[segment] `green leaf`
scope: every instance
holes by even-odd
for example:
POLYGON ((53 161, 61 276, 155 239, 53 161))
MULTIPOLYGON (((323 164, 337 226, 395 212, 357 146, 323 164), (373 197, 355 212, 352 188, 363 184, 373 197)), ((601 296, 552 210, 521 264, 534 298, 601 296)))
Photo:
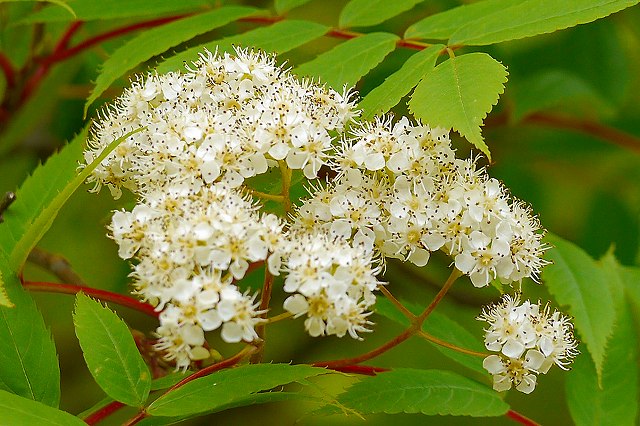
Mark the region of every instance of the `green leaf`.
POLYGON ((571 314, 574 318, 574 324, 583 341, 586 345, 593 359, 599 382, 601 378, 607 341, 611 333, 616 317, 613 299, 603 269, 579 247, 554 235, 550 235, 546 238, 554 247, 548 251, 545 257, 554 263, 544 268, 542 277, 546 285, 559 304, 568 306, 571 314))
POLYGON ((384 82, 368 93, 360 103, 359 106, 363 111, 362 119, 370 119, 374 116, 388 111, 393 107, 419 83, 433 68, 440 51, 445 47, 442 45, 435 45, 418 52, 411 56, 403 65, 400 69, 386 78, 384 82))
MULTIPOLYGON (((266 392, 253 394, 243 398, 235 400, 234 402, 220 406, 212 410, 197 414, 196 416, 207 415, 228 410, 234 408, 277 402, 296 400, 313 400, 313 398, 298 392, 282 392, 266 392)), ((177 424, 186 419, 194 417, 194 415, 185 415, 183 416, 161 417, 148 417, 139 423, 140 426, 162 426, 166 425, 177 424)))
POLYGON ((340 13, 339 22, 340 28, 371 26, 379 24, 389 19, 413 8, 415 5, 424 0, 397 0, 393 1, 383 0, 350 0, 340 13))
POLYGON ((66 412, 52 408, 41 403, 0 390, 0 411, 2 414, 2 424, 14 426, 32 426, 37 425, 60 426, 87 426, 84 422, 78 418, 66 412))
POLYGON ((351 39, 318 56, 313 60, 303 64, 294 70, 295 74, 317 77, 335 89, 342 89, 344 84, 352 86, 377 65, 391 52, 395 49, 396 42, 399 38, 394 34, 377 32, 351 39))
MULTIPOLYGON (((462 348, 472 350, 478 352, 483 352, 484 348, 481 342, 469 331, 453 320, 438 312, 432 312, 423 325, 422 330, 439 339, 455 345, 462 348)), ((481 374, 486 376, 486 371, 482 366, 482 362, 483 358, 476 356, 462 353, 445 347, 432 342, 429 342, 440 352, 445 356, 468 368, 481 374)), ((388 299, 379 297, 374 308, 376 312, 404 326, 409 327, 409 321, 388 299)), ((420 314, 423 309, 419 305, 403 301, 402 302, 404 306, 416 315, 420 314)))
POLYGON ((486 45, 548 33, 582 24, 591 22, 639 3, 639 0, 574 0, 568 1, 546 0, 528 0, 473 21, 461 28, 452 35, 449 41, 449 45, 486 45))
POLYGON ((190 375, 192 372, 186 371, 188 372, 176 372, 172 373, 160 378, 153 380, 151 384, 151 391, 165 389, 171 387, 190 375))
POLYGON ((75 13, 75 18, 67 11, 58 7, 47 7, 37 11, 19 22, 23 24, 45 22, 62 22, 76 19, 86 21, 114 19, 154 15, 163 15, 180 12, 186 12, 209 6, 209 0, 155 0, 151 6, 147 0, 69 0, 68 4, 75 13))
POLYGON ((205 377, 197 379, 155 400, 146 410, 150 414, 156 416, 179 416, 207 412, 245 399, 258 392, 271 389, 275 387, 322 374, 326 374, 328 370, 302 365, 276 364, 253 364, 217 372, 205 377))
POLYGON ((9 265, 15 273, 20 271, 29 253, 50 227, 58 212, 73 193, 86 179, 97 165, 119 144, 133 134, 139 132, 141 128, 129 133, 114 141, 102 151, 100 155, 80 172, 77 172, 78 163, 82 160, 83 143, 86 138, 87 130, 86 128, 58 153, 51 156, 45 164, 37 168, 33 173, 23 184, 16 193, 16 201, 3 213, 4 223, 0 224, 0 250, 8 254, 9 265))
POLYGON ((505 67, 490 56, 484 53, 472 53, 465 55, 453 57, 438 65, 432 72, 428 74, 416 88, 409 103, 409 107, 414 116, 433 127, 453 128, 491 159, 489 150, 483 139, 480 128, 487 114, 497 102, 500 94, 504 92, 504 85, 507 80, 507 72, 505 67))
POLYGON ((60 399, 60 373, 55 345, 40 313, 31 297, 22 287, 16 275, 9 267, 4 256, 0 252, 0 266, 5 282, 6 290, 15 307, 8 307, 0 306, 0 361, 0 388, 10 392, 53 407, 57 407, 60 399))
POLYGON ((236 7, 230 6, 189 17, 158 27, 144 31, 113 52, 104 63, 101 71, 96 80, 96 84, 85 104, 85 115, 88 108, 111 84, 124 74, 143 62, 164 52, 168 49, 214 29, 221 27, 240 18, 253 14, 258 9, 245 7, 236 7))
POLYGON ((304 5, 312 0, 274 0, 274 6, 276 11, 278 15, 282 15, 292 9, 304 5))
POLYGON ((403 36, 408 39, 416 38, 421 39, 435 39, 446 40, 460 28, 477 19, 520 3, 523 0, 484 0, 461 6, 439 13, 430 16, 417 22, 409 27, 403 36))
POLYGON ((607 348, 607 355, 602 370, 602 386, 598 385, 596 369, 591 359, 585 356, 577 357, 567 377, 565 389, 570 413, 576 425, 580 426, 585 425, 616 426, 635 425, 638 412, 638 402, 640 398, 638 387, 638 339, 629 308, 626 303, 622 303, 619 307, 620 314, 607 348))
POLYGON ((527 80, 516 86, 513 91, 514 105, 513 117, 517 122, 531 113, 566 104, 575 104, 580 101, 589 105, 591 110, 596 110, 601 113, 611 108, 602 98, 588 83, 578 76, 563 70, 549 70, 543 72, 539 72, 527 80))
POLYGON ((74 11, 67 3, 67 2, 60 0, 0 0, 0 5, 1 3, 12 2, 27 2, 34 1, 48 3, 59 6, 63 8, 70 14, 72 18, 76 18, 76 15, 74 11))
POLYGON ((159 64, 157 68, 159 74, 182 69, 184 64, 197 60, 200 53, 207 49, 213 52, 217 51, 222 52, 233 52, 233 45, 258 48, 268 52, 284 53, 318 38, 325 34, 330 29, 323 25, 308 21, 292 20, 284 20, 269 26, 260 28, 237 35, 214 41, 189 49, 174 56, 159 64))
MULTIPOLYGON (((6 270, 0 269, 0 306, 13 307, 14 305, 10 300, 7 293, 5 289, 5 283, 4 274, 8 275, 14 273, 8 267, 8 263, 6 270)), ((5 262, 6 264, 6 259, 5 262)))
POLYGON ((428 415, 464 415, 478 417, 500 416, 506 413, 509 407, 494 390, 462 376, 448 371, 399 368, 370 377, 365 378, 353 385, 337 398, 338 404, 321 409, 318 413, 327 414, 340 413, 342 406, 363 414, 384 413, 390 414, 401 413, 422 413, 428 415))
POLYGON ((151 385, 151 374, 138 350, 128 327, 114 312, 80 292, 76 299, 76 305, 74 315, 74 322, 77 336, 81 346, 85 360, 90 371, 97 383, 110 397, 127 405, 134 406, 142 406, 149 394, 151 385))

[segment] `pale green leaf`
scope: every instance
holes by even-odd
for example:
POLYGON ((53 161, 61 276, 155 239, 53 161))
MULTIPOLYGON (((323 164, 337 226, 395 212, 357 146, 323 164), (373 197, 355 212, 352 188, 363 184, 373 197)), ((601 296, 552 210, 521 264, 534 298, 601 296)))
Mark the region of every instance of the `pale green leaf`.
POLYGON ((323 25, 308 21, 292 20, 284 20, 269 26, 260 28, 243 33, 207 43, 187 50, 167 59, 158 65, 157 70, 160 73, 179 70, 184 68, 184 64, 197 60, 200 53, 207 49, 212 52, 233 52, 233 45, 244 47, 261 49, 267 52, 284 53, 305 44, 326 34, 329 28, 323 25))
POLYGON ((312 0, 274 0, 274 6, 276 11, 278 15, 282 15, 292 9, 303 5, 307 3, 312 0))
POLYGON ((326 374, 328 370, 302 365, 276 364, 253 364, 220 371, 205 377, 197 379, 157 399, 145 410, 150 414, 156 416, 179 416, 207 412, 250 398, 252 394, 286 384, 322 374, 326 374))
POLYGON ((547 70, 536 74, 515 86, 512 92, 514 103, 513 117, 517 122, 531 113, 566 104, 575 104, 581 101, 589 106, 590 110, 597 110, 601 112, 611 109, 598 93, 585 81, 578 76, 563 70, 547 70))
POLYGON ((51 3, 51 4, 59 6, 63 8, 70 14, 72 18, 76 18, 76 15, 74 11, 65 1, 61 0, 0 0, 0 5, 1 3, 12 2, 27 2, 34 1, 46 3, 51 3))
POLYGON ((602 368, 602 375, 601 386, 599 386, 595 367, 591 359, 585 356, 578 356, 574 362, 571 371, 567 374, 566 387, 567 401, 572 418, 577 426, 616 426, 635 425, 638 412, 638 402, 640 398, 638 386, 639 365, 638 360, 638 338, 628 306, 624 302, 619 305, 619 317, 607 347, 607 355, 602 368))
POLYGON ((379 85, 366 95, 359 105, 359 108, 363 110, 362 119, 370 119, 376 115, 385 113, 395 106, 406 95, 423 79, 426 74, 433 70, 436 60, 440 52, 444 47, 443 45, 435 45, 418 52, 411 56, 403 65, 399 70, 387 77, 383 83, 379 85))
POLYGON ((354 38, 342 43, 330 50, 321 54, 314 59, 297 67, 294 71, 297 75, 319 77, 321 82, 325 83, 339 91, 345 84, 351 86, 357 82, 372 69, 376 66, 390 53, 395 49, 396 43, 399 38, 395 34, 377 32, 354 38))
MULTIPOLYGON (((5 283, 4 274, 12 274, 13 272, 7 266, 7 270, 4 271, 0 268, 0 306, 11 307, 15 306, 11 302, 5 289, 5 283)), ((5 256, 1 254, 0 255, 5 256)))
POLYGON ((87 365, 92 375, 98 384, 108 396, 127 405, 134 406, 141 406, 146 400, 149 394, 151 385, 151 374, 138 350, 130 331, 126 324, 112 311, 80 292, 76 299, 76 305, 74 315, 75 330, 87 365))
POLYGON ((507 80, 507 72, 504 66, 485 53, 472 53, 465 55, 453 57, 440 64, 421 81, 414 91, 409 104, 410 110, 416 118, 433 127, 453 128, 491 159, 489 150, 483 139, 480 129, 487 114, 497 102, 500 94, 504 92, 504 85, 507 80))
POLYGON ((0 405, 1 421, 3 425, 18 426, 34 426, 38 425, 57 426, 87 426, 84 422, 78 418, 68 413, 48 406, 41 403, 0 390, 0 405))
POLYGON ((372 377, 365 378, 353 385, 337 398, 338 404, 321 409, 318 413, 327 414, 340 413, 345 407, 362 414, 385 413, 389 414, 402 413, 422 413, 428 415, 462 415, 478 417, 500 416, 506 413, 509 407, 494 390, 469 379, 449 371, 398 368, 372 377))
POLYGON ((439 13, 432 15, 417 22, 409 27, 403 36, 408 39, 418 38, 419 39, 436 39, 445 40, 449 38, 454 32, 479 18, 487 16, 495 12, 500 11, 513 5, 521 3, 523 0, 485 0, 467 4, 439 13))
POLYGON ((236 7, 230 6, 175 21, 162 26, 150 29, 143 32, 123 45, 112 53, 103 64, 102 69, 96 80, 95 86, 85 104, 85 115, 89 106, 117 79, 143 62, 164 52, 168 49, 202 34, 254 13, 258 9, 246 7, 236 7))
MULTIPOLYGON (((473 334, 456 322, 448 317, 438 312, 432 312, 423 325, 422 330, 439 339, 464 349, 468 349, 478 352, 484 352, 485 350, 482 344, 473 334)), ((486 374, 486 370, 482 366, 483 357, 463 353, 445 347, 432 342, 430 342, 435 348, 445 356, 474 371, 484 375, 486 374)), ((380 297, 377 301, 375 307, 376 312, 406 327, 410 325, 408 320, 388 299, 380 297)), ((414 314, 417 315, 421 313, 424 308, 415 304, 403 301, 402 304, 414 314)))
POLYGON ((148 0, 70 0, 66 3, 75 11, 75 18, 67 11, 58 7, 47 7, 37 11, 23 19, 19 23, 56 22, 62 22, 76 19, 85 21, 114 19, 154 15, 159 15, 192 11, 209 7, 209 0, 154 0, 152 5, 148 0))
POLYGON ((29 253, 50 227, 53 221, 64 204, 78 187, 83 183, 93 170, 109 153, 130 136, 143 129, 135 130, 114 141, 102 151, 98 157, 81 171, 77 171, 78 164, 82 159, 82 154, 87 132, 86 128, 58 153, 51 156, 45 164, 37 168, 16 192, 16 201, 3 213, 4 223, 0 224, 0 250, 9 255, 9 265, 15 273, 20 271, 29 253))
POLYGON ((574 324, 582 340, 586 345, 593 359, 598 377, 602 378, 602 370, 606 352, 607 342, 615 322, 616 314, 614 303, 605 274, 602 268, 580 248, 569 242, 553 235, 549 235, 547 239, 554 247, 548 251, 545 257, 554 263, 544 268, 542 276, 544 282, 559 304, 569 306, 569 311, 574 318, 574 324))
POLYGON ((449 45, 486 45, 548 33, 582 24, 591 22, 639 3, 639 0, 567 0, 563 1, 551 0, 527 0, 471 22, 454 33, 449 40, 449 45))
POLYGON ((11 270, 5 258, 0 251, 0 267, 5 283, 5 288, 14 306, 10 307, 0 306, 0 389, 40 402, 53 407, 57 407, 60 399, 60 373, 55 345, 40 313, 31 297, 22 287, 15 272, 11 270))
POLYGON ((341 11, 339 19, 339 24, 340 28, 371 26, 379 24, 389 19, 413 8, 415 5, 424 0, 396 0, 392 1, 384 0, 351 0, 341 11))

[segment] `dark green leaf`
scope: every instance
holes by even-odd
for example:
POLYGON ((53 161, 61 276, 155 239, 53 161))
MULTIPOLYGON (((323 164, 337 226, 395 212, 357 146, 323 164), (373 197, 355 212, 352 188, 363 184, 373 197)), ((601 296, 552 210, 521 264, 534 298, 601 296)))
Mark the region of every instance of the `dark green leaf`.
POLYGON ((127 326, 114 312, 80 292, 76 299, 76 306, 74 314, 74 322, 77 336, 83 351, 84 358, 91 373, 98 384, 111 398, 131 406, 140 406, 145 402, 150 391, 151 381, 151 374, 138 350, 131 334, 127 326))
POLYGON ((571 243, 553 235, 549 235, 547 239, 555 247, 548 251, 546 257, 554 263, 546 266, 543 272, 542 277, 546 285, 559 304, 568 306, 570 314, 574 316, 574 324, 583 341, 591 354, 596 367, 598 378, 601 378, 607 342, 612 330, 616 316, 613 299, 603 269, 580 248, 571 243))
POLYGON ((69 21, 76 19, 86 21, 124 18, 140 16, 157 15, 191 11, 208 6, 209 0, 155 0, 151 6, 147 0, 71 0, 67 3, 75 12, 76 18, 70 15, 68 11, 59 7, 47 7, 37 11, 20 22, 23 23, 50 22, 69 21))
POLYGON ((480 128, 487 114, 497 102, 500 94, 504 91, 504 85, 507 80, 507 72, 504 66, 485 53, 472 53, 465 55, 453 57, 440 64, 422 80, 415 90, 409 104, 410 109, 417 119, 433 127, 453 128, 490 158, 490 152, 482 136, 480 128))
POLYGON ((313 60, 301 65, 294 70, 297 75, 319 77, 321 81, 336 89, 342 89, 343 85, 353 85, 384 59, 388 54, 394 50, 398 36, 388 33, 370 33, 347 41, 320 55, 313 60))
POLYGON ((611 109, 598 93, 586 82, 578 76, 564 70, 550 70, 537 73, 532 77, 516 86, 513 91, 514 99, 514 107, 513 116, 515 120, 519 120, 531 113, 570 103, 575 104, 581 101, 589 105, 592 110, 596 108, 601 112, 611 109))
POLYGON ((572 370, 567 374, 566 387, 567 401, 571 415, 576 425, 580 426, 605 425, 616 426, 635 425, 638 412, 638 402, 640 398, 638 387, 638 338, 628 306, 623 302, 619 307, 619 317, 607 347, 607 353, 602 370, 602 387, 598 383, 596 370, 591 358, 584 356, 580 356, 575 360, 572 370))
POLYGON ((405 38, 434 39, 447 40, 454 32, 479 18, 488 16, 493 13, 504 9, 523 1, 521 0, 486 0, 463 5, 440 13, 435 14, 423 19, 412 25, 407 29, 404 35, 405 38))
POLYGON ((568 1, 546 0, 528 0, 473 21, 461 28, 452 35, 449 41, 449 45, 486 45, 548 33, 586 23, 594 21, 639 3, 639 0, 576 0, 568 1))
POLYGON ((222 39, 189 49, 174 56, 159 64, 157 68, 159 73, 163 73, 182 69, 185 62, 191 62, 197 60, 198 54, 207 49, 213 52, 217 51, 222 52, 233 52, 233 45, 258 48, 268 52, 284 53, 320 37, 330 29, 326 26, 307 21, 293 20, 283 20, 272 25, 222 39))
POLYGON ((440 51, 445 47, 442 45, 434 45, 426 49, 418 52, 408 59, 399 70, 387 77, 384 82, 368 93, 359 105, 363 112, 362 118, 369 119, 378 114, 385 113, 398 104, 402 98, 410 92, 433 68, 440 51))
POLYGON ((147 412, 155 416, 178 416, 208 412, 250 398, 252 394, 296 381, 327 373, 327 370, 303 365, 275 364, 253 364, 217 372, 205 377, 197 379, 159 398, 148 407, 147 412))
POLYGON ((0 390, 0 413, 2 413, 1 421, 3 425, 12 426, 34 426, 38 425, 57 426, 87 426, 84 422, 78 418, 66 412, 52 408, 41 403, 0 390))
MULTIPOLYGON (((0 251, 0 266, 5 282, 5 289, 14 305, 12 308, 0 306, 0 361, 0 389, 40 402, 53 407, 57 407, 60 399, 60 374, 55 345, 40 313, 31 297, 22 287, 16 275, 9 267, 0 251)), ((0 419, 4 419, 3 413, 0 419)))
POLYGON ((89 106, 117 79, 143 62, 164 52, 168 49, 191 39, 196 36, 207 32, 254 13, 258 9, 245 7, 236 7, 230 6, 186 18, 158 27, 143 32, 113 52, 104 63, 101 71, 96 80, 96 84, 85 104, 85 115, 89 106))
POLYGON ((342 406, 363 414, 384 413, 391 414, 400 413, 421 413, 429 415, 464 415, 476 417, 501 416, 510 408, 500 397, 498 393, 487 387, 464 377, 448 371, 409 369, 396 369, 360 380, 337 398, 338 404, 321 409, 318 413, 327 414, 341 413, 342 406))
MULTIPOLYGON (((484 348, 481 342, 471 333, 459 324, 446 316, 437 312, 432 312, 423 325, 422 330, 439 339, 465 349, 472 350, 478 352, 483 352, 484 348)), ((482 362, 483 358, 476 356, 462 353, 445 347, 432 342, 430 342, 437 350, 447 357, 472 370, 484 375, 486 374, 486 370, 482 366, 482 362)), ((409 326, 409 321, 388 299, 380 297, 377 301, 375 307, 376 312, 404 326, 409 326)), ((403 305, 416 315, 420 314, 423 308, 418 305, 402 301, 403 305)))
POLYGON ((351 0, 343 9, 340 14, 339 21, 340 28, 350 27, 373 26, 381 23, 389 19, 413 8, 415 5, 424 0, 396 0, 392 1, 384 0, 351 0))
POLYGON ((276 12, 280 15, 285 13, 292 9, 303 5, 307 3, 312 0, 275 0, 274 5, 276 12))

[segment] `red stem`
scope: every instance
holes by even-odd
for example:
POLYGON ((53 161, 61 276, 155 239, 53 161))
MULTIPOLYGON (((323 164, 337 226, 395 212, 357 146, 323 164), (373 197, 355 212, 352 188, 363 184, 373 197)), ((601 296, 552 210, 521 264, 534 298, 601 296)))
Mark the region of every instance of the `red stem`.
POLYGON ((54 49, 54 54, 58 53, 66 49, 70 43, 71 39, 79 29, 80 29, 84 22, 82 21, 76 21, 70 24, 70 25, 56 45, 54 49))
POLYGON ((82 420, 89 425, 94 425, 118 410, 125 406, 122 402, 114 401, 102 407, 82 420))
POLYGON ((157 318, 159 314, 152 305, 139 301, 131 297, 109 291, 77 285, 53 283, 47 282, 37 282, 25 281, 23 284, 24 288, 33 291, 75 295, 79 292, 83 292, 88 295, 103 301, 106 301, 130 308, 153 317, 157 318))
POLYGON ((5 53, 0 52, 0 67, 5 77, 8 87, 13 87, 15 84, 15 72, 13 66, 9 60, 4 54, 5 53))
POLYGON ((540 426, 540 424, 513 410, 509 410, 505 415, 506 417, 511 419, 523 425, 528 426, 540 426))
POLYGON ((382 372, 390 371, 391 369, 387 368, 370 366, 352 365, 346 365, 348 366, 334 367, 327 367, 332 370, 345 373, 349 373, 363 375, 375 376, 377 373, 382 372))

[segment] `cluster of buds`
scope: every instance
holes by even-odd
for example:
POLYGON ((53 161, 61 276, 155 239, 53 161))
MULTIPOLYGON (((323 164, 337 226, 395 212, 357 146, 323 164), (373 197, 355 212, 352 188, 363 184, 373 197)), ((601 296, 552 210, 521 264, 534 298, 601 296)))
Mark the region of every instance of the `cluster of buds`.
MULTIPOLYGON (((234 54, 205 53, 183 73, 149 74, 133 83, 103 114, 95 126, 85 154, 86 165, 95 159, 112 141, 135 130, 93 172, 90 178, 96 192, 106 185, 116 199, 125 187, 137 196, 137 205, 130 211, 115 211, 110 227, 111 235, 118 245, 120 258, 135 260, 132 274, 135 293, 161 311, 157 348, 180 369, 209 356, 204 333, 219 329, 224 342, 254 341, 265 313, 250 293, 237 287, 252 267, 264 265, 267 274, 281 278, 287 297, 282 308, 294 317, 303 317, 308 334, 360 337, 370 326, 369 316, 381 283, 378 278, 387 258, 398 258, 424 267, 433 251, 443 250, 477 288, 497 279, 506 284, 537 277, 545 262, 541 256, 546 248, 539 223, 523 203, 510 197, 501 183, 491 177, 471 159, 456 159, 446 130, 390 117, 377 118, 374 122, 358 122, 354 93, 345 89, 342 93, 296 76, 276 64, 275 56, 238 48, 234 54), (283 194, 262 194, 251 187, 252 179, 275 168, 281 171, 283 194), (293 170, 308 180, 308 199, 286 200, 293 170), (295 208, 282 217, 262 212, 261 198, 276 199, 295 208), (330 168, 336 176, 331 182, 318 178, 320 167, 330 168)), ((550 360, 562 366, 575 349, 575 345, 558 346, 549 334, 525 342, 527 367, 542 372, 550 360)), ((502 355, 484 363, 503 376, 524 352, 515 353, 513 341, 499 343, 502 355)), ((525 313, 530 324, 543 319, 556 334, 570 329, 567 320, 555 313, 549 317, 546 309, 534 320, 533 311, 525 313)), ((488 320, 499 315, 493 310, 483 315, 488 320)))
POLYGON ((505 391, 514 386, 523 393, 531 393, 535 388, 538 374, 546 374, 554 363, 565 370, 577 353, 577 342, 574 338, 572 325, 568 317, 555 310, 551 312, 548 304, 542 307, 527 300, 521 304, 518 295, 514 296, 505 295, 500 303, 495 304, 484 310, 478 319, 486 322, 490 325, 485 331, 485 347, 492 352, 498 352, 485 358, 483 365, 486 370, 493 375, 493 388, 498 391, 505 391))

